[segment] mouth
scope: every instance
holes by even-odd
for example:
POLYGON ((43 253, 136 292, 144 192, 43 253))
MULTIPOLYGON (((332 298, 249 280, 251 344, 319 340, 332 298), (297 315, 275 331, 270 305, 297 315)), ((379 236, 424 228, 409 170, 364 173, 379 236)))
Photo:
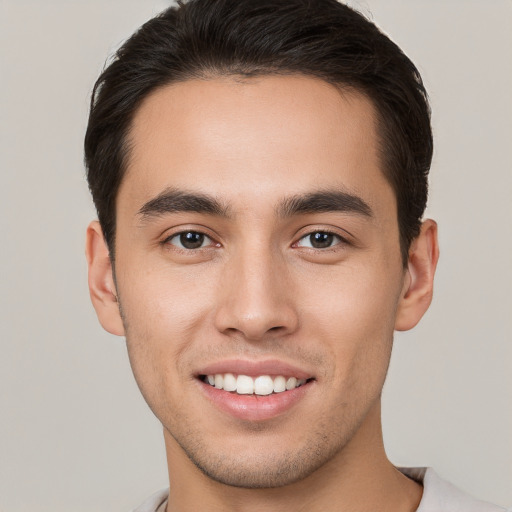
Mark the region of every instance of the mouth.
POLYGON ((217 374, 199 375, 199 379, 205 383, 217 389, 240 395, 254 395, 265 396, 282 393, 296 389, 314 380, 314 378, 300 378, 293 376, 289 376, 279 375, 275 376, 267 375, 261 375, 254 377, 241 374, 237 375, 232 373, 215 373, 217 374))
POLYGON ((195 377, 204 395, 217 410, 239 419, 247 421, 262 421, 271 419, 284 414, 305 399, 316 383, 316 378, 308 372, 278 361, 253 362, 247 361, 230 361, 213 364, 201 370, 195 377))

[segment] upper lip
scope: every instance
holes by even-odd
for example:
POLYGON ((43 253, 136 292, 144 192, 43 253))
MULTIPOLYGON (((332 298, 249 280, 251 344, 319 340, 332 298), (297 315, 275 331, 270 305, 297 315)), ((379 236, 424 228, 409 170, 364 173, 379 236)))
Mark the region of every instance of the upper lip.
POLYGON ((210 375, 230 373, 238 375, 245 375, 253 377, 264 375, 294 377, 301 379, 309 379, 313 377, 311 373, 292 364, 280 360, 272 359, 258 361, 239 359, 232 359, 214 362, 206 365, 196 372, 196 376, 203 375, 210 375))

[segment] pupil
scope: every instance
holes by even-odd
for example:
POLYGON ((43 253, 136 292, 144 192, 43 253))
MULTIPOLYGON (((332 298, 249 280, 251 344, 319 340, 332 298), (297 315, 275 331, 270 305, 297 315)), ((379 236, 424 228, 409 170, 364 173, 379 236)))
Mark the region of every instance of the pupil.
POLYGON ((188 232, 180 234, 180 241, 183 246, 188 249, 195 249, 201 247, 204 241, 204 235, 200 233, 194 232, 188 232))
POLYGON ((326 248, 331 246, 333 241, 333 235, 329 233, 323 232, 316 232, 310 236, 311 245, 315 248, 326 248))

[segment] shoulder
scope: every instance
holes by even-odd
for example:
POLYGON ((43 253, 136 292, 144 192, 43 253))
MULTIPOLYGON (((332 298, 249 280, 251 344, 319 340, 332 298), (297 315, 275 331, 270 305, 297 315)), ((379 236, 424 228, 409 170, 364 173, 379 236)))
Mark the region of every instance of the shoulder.
POLYGON ((134 512, 160 512, 160 510, 165 510, 165 505, 167 501, 169 493, 169 489, 162 489, 149 497, 140 505, 136 508, 131 511, 134 512))
POLYGON ((507 512, 506 509, 479 500, 462 491, 450 483, 438 476, 432 468, 398 468, 403 474, 423 484, 424 489, 423 496, 419 506, 416 512, 507 512))

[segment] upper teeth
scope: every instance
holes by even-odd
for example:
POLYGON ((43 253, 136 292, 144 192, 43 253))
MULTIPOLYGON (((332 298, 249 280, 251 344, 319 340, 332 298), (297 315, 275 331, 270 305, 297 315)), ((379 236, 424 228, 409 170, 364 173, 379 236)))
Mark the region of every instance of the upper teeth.
POLYGON ((304 379, 299 379, 292 377, 287 378, 283 376, 277 376, 273 378, 267 375, 258 376, 254 378, 246 375, 240 375, 236 376, 230 373, 222 374, 207 375, 206 379, 208 383, 214 387, 239 394, 269 395, 273 393, 278 393, 293 389, 302 385, 307 381, 304 379))

